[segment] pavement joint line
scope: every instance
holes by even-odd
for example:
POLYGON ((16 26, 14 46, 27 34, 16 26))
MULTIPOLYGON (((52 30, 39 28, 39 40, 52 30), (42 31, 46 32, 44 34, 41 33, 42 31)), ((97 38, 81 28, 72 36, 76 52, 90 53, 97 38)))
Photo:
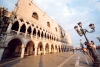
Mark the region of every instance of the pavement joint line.
POLYGON ((79 61, 80 57, 78 55, 77 61, 76 59, 75 67, 79 66, 79 61))
POLYGON ((61 67, 69 60, 71 59, 69 58, 71 58, 75 55, 72 55, 72 56, 67 59, 57 67, 61 67))
POLYGON ((86 61, 89 66, 89 63, 86 57, 86 55, 84 55, 86 61))
POLYGON ((89 63, 86 57, 85 58, 85 59, 88 65, 89 65, 89 63))
POLYGON ((8 62, 7 62, 0 64, 0 66, 4 65, 11 62, 18 60, 19 58, 16 59, 8 62))

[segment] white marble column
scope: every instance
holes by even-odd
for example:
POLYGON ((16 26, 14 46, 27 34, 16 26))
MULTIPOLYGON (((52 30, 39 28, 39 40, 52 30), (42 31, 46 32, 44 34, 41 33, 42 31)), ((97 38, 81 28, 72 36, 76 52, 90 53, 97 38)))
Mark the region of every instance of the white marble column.
POLYGON ((35 47, 35 56, 37 56, 37 47, 35 47))
POLYGON ((17 34, 18 36, 21 28, 21 27, 19 24, 19 28, 17 32, 17 34))
POLYGON ((22 48, 21 54, 21 58, 24 58, 24 53, 25 47, 22 43, 21 49, 22 48))
POLYGON ((31 40, 33 37, 33 28, 31 34, 31 40))
POLYGON ((43 53, 45 54, 45 46, 43 49, 43 53))
POLYGON ((7 33, 10 33, 12 25, 12 23, 10 21, 8 28, 7 29, 7 33))
POLYGON ((27 32, 27 28, 26 26, 25 36, 26 38, 27 32))
POLYGON ((37 31, 36 33, 36 40, 37 38, 37 31))

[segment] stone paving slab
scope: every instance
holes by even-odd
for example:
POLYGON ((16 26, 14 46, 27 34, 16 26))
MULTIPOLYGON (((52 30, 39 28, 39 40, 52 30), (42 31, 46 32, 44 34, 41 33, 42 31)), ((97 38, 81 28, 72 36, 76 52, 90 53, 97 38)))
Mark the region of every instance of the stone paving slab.
MULTIPOLYGON (((34 56, 29 56, 22 59, 18 58, 7 59, 5 60, 0 61, 0 67, 75 67, 75 64, 79 55, 80 55, 79 67, 85 67, 83 66, 88 67, 92 67, 92 66, 87 64, 85 59, 83 55, 78 52, 76 54, 75 53, 73 57, 73 53, 68 52, 64 52, 62 53, 55 53, 51 54, 39 55, 36 56, 32 55, 34 56), (62 65, 60 64, 65 63, 62 65), (67 62, 64 62, 65 61, 67 62), (59 66, 60 65, 62 66, 59 66)), ((89 63, 92 63, 89 57, 86 55, 87 58, 89 63)))
POLYGON ((72 55, 68 52, 66 53, 59 53, 49 54, 43 55, 33 56, 29 56, 22 59, 19 58, 11 60, 10 59, 8 60, 4 60, 0 62, 1 66, 0 64, 0 67, 56 67, 66 59, 72 55))

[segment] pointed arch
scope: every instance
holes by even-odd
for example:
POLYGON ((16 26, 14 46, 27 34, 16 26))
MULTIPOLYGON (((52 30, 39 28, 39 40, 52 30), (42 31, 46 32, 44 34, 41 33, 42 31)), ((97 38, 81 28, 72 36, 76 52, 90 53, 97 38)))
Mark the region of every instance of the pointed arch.
POLYGON ((33 34, 34 35, 36 36, 36 29, 34 27, 33 34))
POLYGON ((25 55, 33 55, 35 51, 35 45, 33 41, 29 41, 26 45, 25 50, 25 55))
POLYGON ((39 29, 37 34, 40 38, 40 31, 39 29))
POLYGON ((26 27, 24 23, 21 27, 20 32, 21 32, 25 33, 26 29, 26 27))
POLYGON ((31 30, 32 30, 30 25, 27 31, 29 35, 30 33, 31 35, 31 30))
POLYGON ((47 42, 45 46, 46 53, 49 53, 49 44, 47 42))
POLYGON ((42 30, 41 37, 43 37, 43 32, 42 30))
POLYGON ((15 30, 18 31, 19 27, 19 22, 17 20, 12 26, 11 30, 15 30))

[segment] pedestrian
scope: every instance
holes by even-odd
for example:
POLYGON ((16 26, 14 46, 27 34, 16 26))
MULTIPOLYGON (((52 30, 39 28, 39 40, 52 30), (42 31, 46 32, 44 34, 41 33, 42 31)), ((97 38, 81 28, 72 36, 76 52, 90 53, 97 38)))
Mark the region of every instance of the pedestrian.
POLYGON ((96 49, 96 46, 92 40, 91 42, 91 46, 94 51, 96 54, 97 56, 98 54, 98 53, 96 49))
POLYGON ((74 49, 72 49, 73 55, 74 53, 74 49))

